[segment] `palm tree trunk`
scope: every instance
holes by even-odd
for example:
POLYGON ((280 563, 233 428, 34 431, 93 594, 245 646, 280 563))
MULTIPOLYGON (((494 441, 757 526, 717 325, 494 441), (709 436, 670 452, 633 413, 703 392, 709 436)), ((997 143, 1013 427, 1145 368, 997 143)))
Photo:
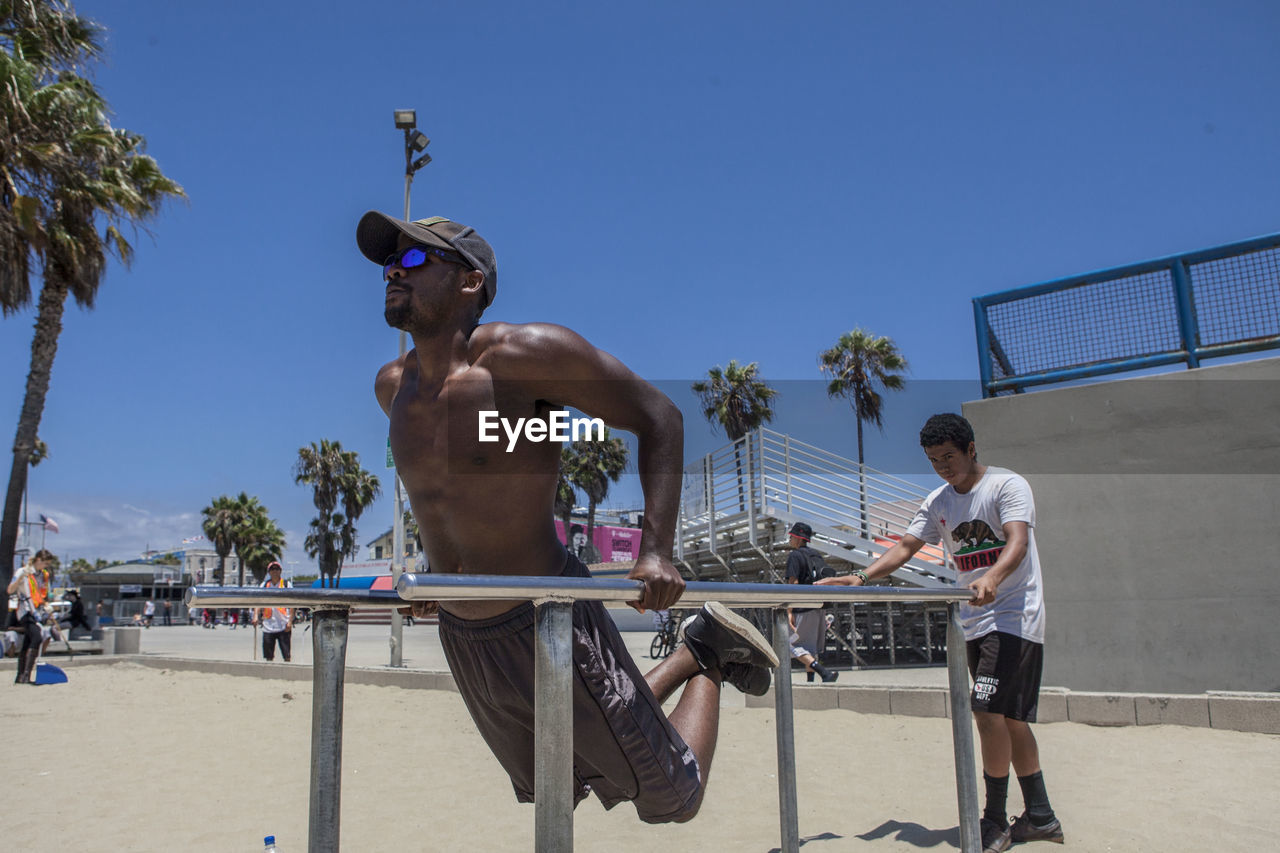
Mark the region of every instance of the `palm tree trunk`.
POLYGON ((21 504, 30 457, 34 447, 50 382, 51 372, 56 353, 68 291, 66 285, 55 281, 46 280, 39 299, 28 379, 13 449, 14 456, 0 526, 0 584, 7 586, 11 578, 21 504))
POLYGON ((858 416, 857 421, 858 461, 859 466, 860 508, 862 535, 864 539, 869 539, 869 529, 866 502, 867 496, 864 460, 863 431, 863 420, 858 416))

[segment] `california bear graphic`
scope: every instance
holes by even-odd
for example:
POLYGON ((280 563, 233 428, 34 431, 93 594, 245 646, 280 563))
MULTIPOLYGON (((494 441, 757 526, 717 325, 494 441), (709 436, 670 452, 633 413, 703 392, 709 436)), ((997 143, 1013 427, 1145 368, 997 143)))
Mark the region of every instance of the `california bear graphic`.
POLYGON ((958 524, 951 532, 951 538, 963 548, 966 544, 970 547, 976 547, 987 540, 993 543, 998 541, 994 533, 988 524, 981 520, 975 519, 958 524))

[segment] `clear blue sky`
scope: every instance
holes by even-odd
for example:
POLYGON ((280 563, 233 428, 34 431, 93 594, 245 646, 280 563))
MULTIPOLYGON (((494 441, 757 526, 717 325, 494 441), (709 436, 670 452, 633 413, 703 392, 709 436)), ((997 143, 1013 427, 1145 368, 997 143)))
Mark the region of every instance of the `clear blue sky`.
MULTIPOLYGON (((441 214, 476 227, 497 249, 501 290, 486 319, 563 322, 646 376, 680 390, 715 364, 751 360, 792 399, 777 427, 852 456, 853 416, 798 380, 817 381, 816 354, 856 325, 896 340, 920 383, 910 403, 890 398, 888 432, 868 445, 868 464, 908 474, 919 417, 978 394, 971 297, 1052 278, 1280 231, 1280 112, 1274 110, 1280 9, 1274 2, 902 3, 829 2, 465 3, 192 3, 86 0, 76 7, 110 29, 96 79, 115 109, 115 124, 144 134, 163 169, 189 192, 137 237, 133 269, 110 268, 94 312, 69 307, 40 433, 53 455, 31 475, 31 511, 55 516, 63 530, 48 540, 61 556, 125 557, 199 533, 199 510, 219 493, 256 493, 289 534, 289 559, 308 564, 300 546, 313 507, 289 472, 300 445, 337 438, 382 476, 387 422, 372 397, 372 376, 398 345, 383 321, 380 272, 356 251, 353 228, 365 209, 402 210, 402 141, 391 110, 416 107, 434 159, 413 184, 413 217, 441 214)), ((0 320, 0 431, 15 429, 27 370, 33 313, 0 320)), ((363 543, 391 524, 390 477, 382 499, 360 523, 363 543)), ((689 408, 687 457, 723 443, 689 408)), ((618 489, 620 505, 636 502, 632 483, 618 489)))

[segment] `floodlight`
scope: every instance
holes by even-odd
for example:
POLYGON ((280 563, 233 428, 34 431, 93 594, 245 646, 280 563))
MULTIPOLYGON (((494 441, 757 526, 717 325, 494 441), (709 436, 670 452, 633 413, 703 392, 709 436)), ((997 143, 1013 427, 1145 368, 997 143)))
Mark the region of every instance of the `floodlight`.
POLYGON ((424 154, 412 163, 410 171, 415 172, 429 163, 432 159, 429 154, 424 154))
POLYGON ((416 124, 416 110, 394 110, 395 128, 407 130, 414 128, 416 124))
POLYGON ((408 143, 409 147, 415 152, 421 152, 428 146, 430 139, 420 131, 415 130, 410 133, 408 143))

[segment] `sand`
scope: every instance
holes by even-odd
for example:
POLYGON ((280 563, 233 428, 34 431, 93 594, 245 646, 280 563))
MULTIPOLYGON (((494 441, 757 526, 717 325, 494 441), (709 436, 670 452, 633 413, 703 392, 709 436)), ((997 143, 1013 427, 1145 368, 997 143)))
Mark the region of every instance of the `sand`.
MULTIPOLYGON (((275 834, 284 853, 306 850, 311 702, 310 683, 163 670, 129 662, 68 667, 69 684, 34 688, 0 683, 0 714, 10 735, 4 850, 260 851, 264 834, 275 834)), ((1073 851, 1273 850, 1280 846, 1280 736, 1167 726, 1109 728, 1057 723, 1036 726, 1050 792, 1073 851)), ((532 849, 533 807, 515 803, 508 782, 478 737, 456 693, 349 684, 346 692, 342 830, 343 848, 352 851, 499 851, 532 849)), ((948 720, 801 710, 796 715, 801 834, 806 852, 957 849, 959 836, 948 720)), ((654 827, 640 823, 626 803, 606 813, 593 798, 576 810, 576 851, 768 851, 779 846, 773 711, 726 707, 706 801, 699 817, 687 825, 654 827)), ((1010 792, 1010 812, 1022 810, 1017 790, 1010 792)), ((1042 843, 1014 849, 1063 849, 1042 843)))

